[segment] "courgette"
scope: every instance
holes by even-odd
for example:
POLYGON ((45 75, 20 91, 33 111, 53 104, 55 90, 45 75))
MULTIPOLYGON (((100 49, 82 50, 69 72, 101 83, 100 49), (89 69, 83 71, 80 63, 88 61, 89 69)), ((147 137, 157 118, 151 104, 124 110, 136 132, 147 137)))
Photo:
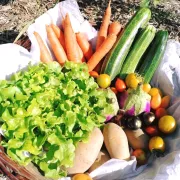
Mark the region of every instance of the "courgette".
POLYGON ((138 72, 144 79, 144 83, 150 83, 151 80, 163 57, 167 43, 168 37, 168 32, 164 30, 161 30, 156 33, 155 37, 150 46, 147 50, 146 56, 143 59, 143 61, 140 67, 138 72))
POLYGON ((127 57, 124 62, 121 70, 119 76, 123 79, 125 78, 127 74, 134 73, 139 61, 146 50, 152 41, 154 37, 156 32, 156 28, 152 25, 149 25, 141 31, 140 32, 138 35, 137 39, 135 39, 135 43, 134 41, 132 47, 130 50, 127 57))
POLYGON ((107 55, 104 61, 101 69, 101 73, 105 73, 111 76, 112 81, 119 73, 121 69, 123 63, 127 55, 135 37, 139 29, 146 26, 151 17, 151 12, 149 8, 140 8, 132 18, 126 26, 122 33, 119 35, 117 41, 113 47, 107 55))

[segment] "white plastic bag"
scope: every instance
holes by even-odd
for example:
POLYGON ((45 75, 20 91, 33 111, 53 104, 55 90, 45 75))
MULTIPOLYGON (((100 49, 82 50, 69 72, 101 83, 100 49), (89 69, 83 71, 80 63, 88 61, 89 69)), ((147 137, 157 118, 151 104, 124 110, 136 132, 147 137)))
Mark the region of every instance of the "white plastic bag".
MULTIPOLYGON (((122 179, 137 180, 173 180, 180 179, 180 130, 179 126, 180 122, 180 57, 180 43, 169 39, 167 46, 165 54, 162 62, 156 72, 152 80, 152 84, 156 87, 158 87, 166 93, 172 96, 171 105, 168 111, 176 119, 178 124, 176 132, 165 139, 167 147, 167 153, 165 157, 156 159, 151 158, 148 160, 152 163, 142 166, 137 169, 136 166, 137 161, 136 161, 135 157, 131 157, 131 160, 127 162, 122 160, 112 159, 97 169, 93 171, 90 175, 95 180, 118 180, 122 179)), ((33 64, 39 62, 40 56, 39 48, 35 38, 34 37, 33 32, 36 31, 40 34, 48 47, 47 38, 45 29, 45 25, 52 22, 59 26, 61 23, 62 17, 68 12, 73 23, 73 28, 75 32, 81 31, 85 33, 92 44, 95 48, 95 43, 97 32, 82 16, 80 12, 76 0, 67 0, 62 2, 61 2, 38 18, 36 19, 35 23, 30 26, 28 30, 28 35, 30 39, 32 44, 30 53, 24 48, 17 45, 13 44, 0 45, 0 52, 2 61, 0 61, 0 79, 7 79, 11 74, 27 67, 28 63, 30 62, 33 64)), ((68 180, 71 178, 64 178, 61 180, 68 180)))

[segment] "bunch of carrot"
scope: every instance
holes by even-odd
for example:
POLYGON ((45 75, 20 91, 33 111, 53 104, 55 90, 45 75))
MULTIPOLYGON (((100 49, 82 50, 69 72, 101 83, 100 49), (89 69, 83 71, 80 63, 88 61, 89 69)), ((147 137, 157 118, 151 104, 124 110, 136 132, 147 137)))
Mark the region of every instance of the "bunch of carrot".
MULTIPOLYGON (((57 26, 53 24, 47 25, 46 26, 47 37, 53 53, 57 61, 62 65, 68 60, 77 63, 83 62, 87 62, 89 72, 95 70, 99 73, 99 68, 102 64, 102 61, 105 56, 110 50, 116 41, 118 35, 121 29, 121 26, 119 22, 113 22, 110 24, 111 13, 111 9, 110 5, 112 1, 110 0, 107 8, 104 15, 103 19, 97 38, 96 49, 94 53, 90 43, 84 34, 80 32, 76 33, 73 30, 69 15, 67 13, 62 22, 63 28, 62 30, 57 26)), ((40 60, 45 63, 53 61, 53 59, 48 49, 44 43, 40 35, 36 32, 33 33, 39 45, 40 51, 40 60)))

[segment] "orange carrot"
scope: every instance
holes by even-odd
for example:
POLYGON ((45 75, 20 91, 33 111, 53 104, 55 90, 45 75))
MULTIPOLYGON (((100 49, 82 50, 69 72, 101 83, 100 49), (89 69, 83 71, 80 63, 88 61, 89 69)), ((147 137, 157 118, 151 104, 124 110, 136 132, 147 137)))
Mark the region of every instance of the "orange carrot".
POLYGON ((53 24, 50 25, 56 35, 64 49, 65 51, 65 43, 64 38, 64 34, 61 29, 57 26, 53 24))
POLYGON ((86 60, 84 56, 83 52, 79 45, 78 46, 79 55, 81 62, 86 62, 86 60))
POLYGON ((110 50, 116 41, 117 37, 115 34, 111 34, 107 36, 107 37, 101 45, 92 56, 87 63, 89 71, 92 71, 96 66, 102 59, 110 50))
POLYGON ((72 28, 71 21, 70 23, 70 18, 68 14, 66 14, 64 21, 64 34, 65 44, 68 60, 79 63, 80 61, 81 63, 81 60, 79 56, 79 54, 78 45, 76 40, 76 36, 72 28))
POLYGON ((91 59, 90 58, 93 54, 92 46, 91 45, 88 41, 84 34, 80 32, 79 32, 77 33, 76 34, 76 38, 77 42, 82 50, 83 53, 87 60, 91 59))
POLYGON ((100 75, 95 71, 91 71, 89 72, 90 76, 91 76, 95 78, 96 78, 100 75))
POLYGON ((66 53, 65 52, 63 48, 55 34, 52 28, 50 27, 52 26, 46 25, 47 36, 53 52, 58 62, 62 65, 64 64, 67 59, 66 53))
POLYGON ((120 34, 121 29, 121 25, 118 21, 114 21, 116 22, 113 22, 109 25, 108 34, 114 34, 118 36, 119 32, 120 34))
POLYGON ((40 35, 38 34, 40 33, 35 32, 33 33, 38 43, 40 50, 40 60, 44 63, 52 62, 53 60, 49 51, 48 50, 48 49, 44 43, 40 35))
POLYGON ((108 33, 108 29, 110 21, 111 14, 111 10, 110 3, 111 5, 111 0, 109 0, 108 6, 105 12, 101 26, 97 36, 96 49, 97 50, 98 48, 106 38, 108 33))

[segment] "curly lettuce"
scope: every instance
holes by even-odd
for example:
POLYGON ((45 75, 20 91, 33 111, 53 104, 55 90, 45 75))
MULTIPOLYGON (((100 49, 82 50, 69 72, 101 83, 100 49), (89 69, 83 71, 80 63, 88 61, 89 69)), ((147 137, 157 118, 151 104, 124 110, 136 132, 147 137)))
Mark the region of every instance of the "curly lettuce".
POLYGON ((12 159, 20 164, 26 166, 30 161, 37 165, 45 176, 50 178, 57 179, 61 177, 65 177, 67 174, 65 168, 73 166, 73 161, 75 154, 75 150, 76 146, 79 141, 87 142, 89 135, 94 128, 95 127, 100 127, 104 122, 107 114, 114 114, 114 109, 113 104, 109 103, 109 97, 112 97, 112 91, 99 89, 97 84, 92 77, 89 76, 88 70, 86 64, 76 64, 72 62, 66 62, 63 68, 56 62, 48 64, 41 63, 34 66, 29 65, 27 71, 22 71, 17 73, 12 76, 10 81, 0 80, 0 131, 4 137, 1 143, 6 149, 8 154, 12 159))

